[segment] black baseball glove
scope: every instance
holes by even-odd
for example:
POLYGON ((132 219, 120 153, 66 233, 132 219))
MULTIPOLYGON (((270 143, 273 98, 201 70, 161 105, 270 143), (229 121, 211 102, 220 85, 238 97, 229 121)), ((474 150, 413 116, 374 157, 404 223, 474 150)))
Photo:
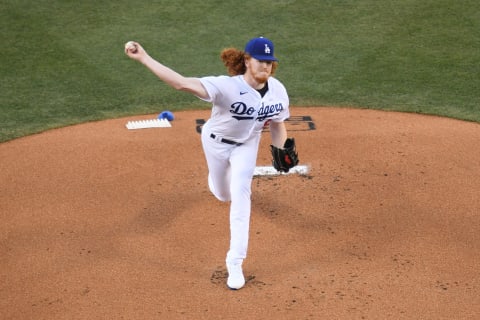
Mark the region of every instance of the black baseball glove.
POLYGON ((292 168, 297 165, 299 161, 294 138, 288 138, 285 142, 283 148, 279 148, 270 144, 272 154, 273 160, 272 159, 273 166, 277 171, 284 172, 288 172, 292 168))

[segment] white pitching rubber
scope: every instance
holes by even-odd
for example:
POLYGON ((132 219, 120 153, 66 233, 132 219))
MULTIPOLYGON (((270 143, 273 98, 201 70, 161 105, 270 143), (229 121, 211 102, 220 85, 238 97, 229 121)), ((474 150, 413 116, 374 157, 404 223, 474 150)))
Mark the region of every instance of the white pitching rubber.
POLYGON ((170 122, 166 119, 150 119, 152 120, 147 120, 131 121, 127 122, 126 126, 128 130, 134 129, 155 128, 160 128, 171 127, 171 126, 170 122))
POLYGON ((285 175, 292 174, 307 175, 310 169, 308 165, 298 165, 290 169, 288 173, 279 172, 272 166, 257 166, 254 171, 254 176, 259 176, 280 175, 285 175))

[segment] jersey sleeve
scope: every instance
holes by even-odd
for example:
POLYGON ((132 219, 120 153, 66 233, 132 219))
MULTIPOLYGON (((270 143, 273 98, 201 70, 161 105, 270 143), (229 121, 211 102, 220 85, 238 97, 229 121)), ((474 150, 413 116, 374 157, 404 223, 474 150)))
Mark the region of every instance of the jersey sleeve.
POLYGON ((221 86, 224 81, 225 76, 206 76, 208 77, 203 77, 199 79, 206 90, 208 94, 209 98, 205 99, 201 98, 200 99, 205 101, 208 102, 215 102, 221 94, 222 93, 221 86))
POLYGON ((272 79, 275 83, 275 93, 279 96, 281 101, 282 101, 283 109, 280 113, 276 118, 272 119, 272 121, 277 122, 282 122, 286 120, 290 117, 289 104, 289 97, 286 89, 282 83, 276 79, 272 79))

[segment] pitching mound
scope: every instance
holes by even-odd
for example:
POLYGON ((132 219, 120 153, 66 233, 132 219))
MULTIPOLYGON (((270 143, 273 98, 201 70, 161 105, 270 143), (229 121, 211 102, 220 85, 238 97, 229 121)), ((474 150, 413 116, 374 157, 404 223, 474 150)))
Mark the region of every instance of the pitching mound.
MULTIPOLYGON (((199 132, 210 111, 177 112, 171 128, 126 130, 126 122, 154 118, 154 115, 89 123, 55 130, 0 144, 0 308, 3 319, 371 319, 472 319, 480 314, 480 125, 443 118, 380 111, 327 108, 292 108, 292 117, 287 124, 290 135, 296 138, 301 164, 310 167, 308 174, 260 175, 253 180, 252 211, 249 255, 244 264, 247 285, 239 291, 227 290, 224 261, 229 239, 228 204, 218 202, 208 191, 206 165, 201 148, 199 132)), ((257 166, 270 166, 268 133, 264 133, 257 166)))

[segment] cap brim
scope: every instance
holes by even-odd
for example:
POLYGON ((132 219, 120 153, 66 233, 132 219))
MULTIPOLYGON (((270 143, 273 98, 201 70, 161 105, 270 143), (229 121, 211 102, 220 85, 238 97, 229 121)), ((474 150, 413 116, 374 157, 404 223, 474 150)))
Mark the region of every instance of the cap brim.
POLYGON ((270 56, 254 55, 252 55, 252 57, 260 61, 278 61, 278 59, 274 57, 270 56))

